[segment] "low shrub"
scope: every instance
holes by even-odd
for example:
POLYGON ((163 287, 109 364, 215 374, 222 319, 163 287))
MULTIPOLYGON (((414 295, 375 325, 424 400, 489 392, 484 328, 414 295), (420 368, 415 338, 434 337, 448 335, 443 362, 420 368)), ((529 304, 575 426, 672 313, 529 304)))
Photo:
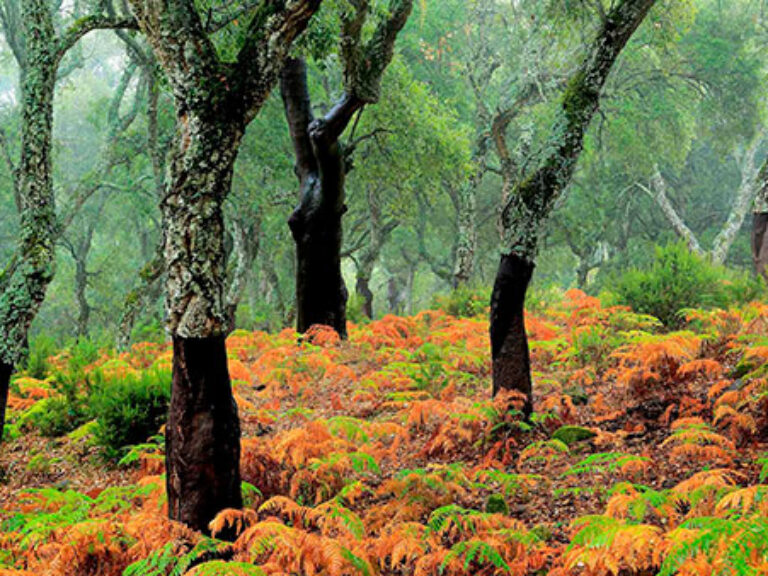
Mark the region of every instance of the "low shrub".
POLYGON ((137 375, 125 374, 115 378, 106 378, 99 374, 95 379, 89 407, 90 416, 96 420, 95 440, 102 448, 106 456, 111 459, 117 459, 122 456, 125 448, 131 445, 145 442, 158 431, 165 421, 170 399, 170 387, 171 377, 169 371, 155 370, 148 370, 137 375))
POLYGON ((732 272, 721 266, 717 266, 690 252, 682 242, 656 248, 655 259, 649 267, 632 269, 614 282, 613 290, 619 303, 629 305, 634 311, 656 317, 667 327, 679 328, 684 320, 679 311, 692 308, 726 307, 730 304, 739 304, 761 297, 765 292, 765 285, 746 274, 732 272))
POLYGON ((458 317, 473 317, 485 313, 489 307, 490 299, 490 292, 486 289, 475 289, 463 286, 447 294, 440 295, 436 295, 433 301, 433 307, 440 309, 453 316, 458 317))

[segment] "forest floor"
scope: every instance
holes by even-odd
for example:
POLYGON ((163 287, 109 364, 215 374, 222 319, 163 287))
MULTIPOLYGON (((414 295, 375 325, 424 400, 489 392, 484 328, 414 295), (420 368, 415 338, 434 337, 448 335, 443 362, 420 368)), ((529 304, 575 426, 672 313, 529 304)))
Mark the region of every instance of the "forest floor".
MULTIPOLYGON (((234 544, 206 537, 166 520, 161 439, 136 448, 120 467, 105 464, 87 426, 60 438, 43 438, 31 428, 5 444, 0 460, 4 483, 0 488, 0 575, 316 574, 321 575, 549 574, 553 575, 768 574, 768 368, 768 306, 756 303, 727 311, 689 311, 679 331, 664 330, 657 321, 622 308, 603 308, 598 300, 572 290, 558 303, 533 302, 528 318, 536 396, 535 413, 527 424, 509 407, 517 402, 513 395, 491 400, 486 318, 455 318, 435 310, 409 317, 390 317, 351 328, 349 342, 340 342, 331 330, 315 330, 299 345, 290 329, 275 335, 238 331, 229 338, 230 369, 243 428, 242 472, 247 509, 223 512, 211 525, 215 535, 228 528, 239 535, 234 544)), ((169 347, 145 343, 120 356, 105 355, 88 369, 133 372, 169 369, 169 347)), ((20 375, 10 402, 12 422, 52 393, 49 383, 20 375)))

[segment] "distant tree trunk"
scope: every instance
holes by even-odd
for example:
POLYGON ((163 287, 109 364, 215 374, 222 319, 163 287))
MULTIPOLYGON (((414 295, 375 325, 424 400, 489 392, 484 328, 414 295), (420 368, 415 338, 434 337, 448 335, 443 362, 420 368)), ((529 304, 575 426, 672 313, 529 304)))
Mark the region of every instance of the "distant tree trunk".
POLYGON ((764 140, 764 133, 760 132, 753 140, 750 146, 744 151, 741 160, 741 181, 740 186, 736 194, 727 219, 715 238, 710 251, 705 251, 693 231, 688 227, 667 196, 666 183, 658 167, 654 166, 654 172, 651 178, 651 190, 641 185, 640 187, 655 199, 667 219, 677 234, 685 241, 689 251, 702 257, 707 257, 714 263, 720 265, 724 263, 748 212, 756 197, 765 175, 765 166, 758 176, 755 167, 755 157, 764 140))
POLYGON ((342 217, 346 210, 344 190, 344 182, 346 170, 343 153, 338 137, 363 103, 349 97, 342 99, 325 119, 314 121, 306 77, 306 63, 299 58, 287 60, 283 70, 280 85, 287 118, 296 153, 296 171, 301 187, 299 204, 288 221, 296 246, 297 267, 296 280, 297 331, 306 332, 312 325, 321 324, 333 327, 340 336, 346 337, 346 304, 348 295, 341 271, 342 217))
POLYGON ((257 214, 246 222, 242 222, 237 219, 232 219, 233 237, 233 243, 231 259, 233 260, 233 268, 226 299, 228 322, 228 333, 236 328, 236 312, 243 295, 251 279, 253 263, 258 253, 260 242, 261 215, 257 214))
POLYGON ((391 275, 388 280, 387 287, 387 295, 388 305, 390 313, 395 314, 401 313, 401 308, 400 291, 398 285, 397 278, 393 275, 391 275))
POLYGON ((385 222, 379 201, 378 190, 372 186, 366 186, 366 195, 368 210, 368 242, 357 261, 356 293, 363 299, 363 312, 367 318, 373 319, 374 314, 373 303, 374 295, 370 287, 370 283, 374 268, 384 246, 393 231, 399 224, 395 219, 385 222))
POLYGON ((117 329, 116 345, 117 351, 126 351, 130 346, 132 331, 139 316, 149 302, 153 300, 153 294, 157 289, 165 268, 162 251, 162 244, 158 244, 154 258, 147 262, 138 273, 139 285, 130 291, 123 300, 123 306, 117 329))
POLYGON ((468 184, 459 191, 458 200, 457 226, 458 230, 456 249, 456 260, 453 276, 453 287, 456 288, 469 284, 474 271, 474 264, 476 256, 477 235, 476 216, 476 191, 481 175, 475 175, 468 184))
POLYGON ((501 213, 501 225, 504 231, 504 252, 499 265, 491 301, 490 326, 494 394, 502 390, 515 390, 525 395, 524 412, 528 414, 532 411, 532 392, 529 355, 523 310, 526 292, 532 276, 539 239, 546 221, 556 202, 570 181, 583 146, 585 133, 598 107, 602 89, 613 65, 629 39, 652 7, 656 0, 620 0, 602 19, 602 25, 583 62, 567 82, 561 100, 560 109, 550 137, 549 152, 538 167, 515 187, 501 213))
POLYGON ((76 299, 78 306, 78 311, 76 323, 76 332, 78 340, 88 339, 89 334, 89 327, 91 311, 91 306, 87 299, 88 275, 86 267, 88 262, 79 259, 76 261, 75 282, 76 299))
POLYGON ((362 309, 363 314, 369 319, 373 319, 373 303, 374 295, 370 287, 370 273, 363 272, 359 267, 356 280, 356 294, 361 297, 363 302, 362 309))

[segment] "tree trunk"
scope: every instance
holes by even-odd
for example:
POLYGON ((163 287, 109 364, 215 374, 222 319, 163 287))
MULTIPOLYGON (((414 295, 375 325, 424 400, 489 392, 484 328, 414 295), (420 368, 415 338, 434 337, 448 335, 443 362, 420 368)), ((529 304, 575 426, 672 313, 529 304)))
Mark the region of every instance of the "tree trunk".
POLYGON ((22 17, 26 56, 21 72, 21 157, 18 172, 18 186, 21 209, 18 246, 0 294, 0 401, 3 408, 3 417, 8 395, 7 381, 14 366, 25 353, 29 328, 44 300, 48 286, 53 278, 55 269, 55 243, 57 228, 51 166, 51 148, 54 87, 59 58, 55 33, 49 5, 43 0, 30 0, 22 3, 22 17))
POLYGON ((0 361, 0 443, 3 440, 4 432, 5 417, 9 391, 10 379, 14 368, 13 364, 0 361))
POLYGON ((601 28, 581 65, 569 78, 561 100, 561 107, 549 138, 548 153, 537 168, 518 183, 501 212, 501 224, 504 230, 504 250, 497 273, 492 297, 490 324, 493 371, 493 393, 503 389, 517 390, 525 395, 524 413, 529 414, 532 408, 530 361, 524 318, 524 300, 534 267, 534 261, 545 222, 571 179, 584 144, 584 136, 598 107, 602 89, 617 58, 656 0, 621 0, 606 14, 601 28))
POLYGON ((514 390, 525 395, 524 414, 528 417, 532 410, 532 385, 530 371, 530 356, 524 318, 524 305, 526 293, 534 270, 534 263, 514 254, 502 255, 493 290, 491 302, 490 330, 493 370, 493 396, 501 390, 514 390))
POLYGON ((167 313, 174 347, 172 393, 166 436, 167 491, 170 517, 204 533, 208 533, 208 524, 221 509, 241 506, 242 501, 239 470, 240 432, 237 408, 232 397, 225 344, 228 325, 225 297, 226 262, 224 240, 223 202, 231 186, 232 171, 244 125, 236 121, 224 122, 226 116, 213 110, 203 118, 190 114, 179 116, 168 189, 162 204, 164 221, 167 313))
POLYGON ((400 314, 402 310, 400 306, 400 291, 398 287, 397 277, 393 275, 390 275, 387 286, 387 296, 389 311, 393 314, 400 314))
POLYGON ((369 286, 370 280, 370 274, 363 270, 358 270, 356 285, 356 292, 363 300, 363 306, 362 310, 365 316, 370 319, 373 319, 373 301, 374 295, 369 286))
POLYGON ((761 212, 753 214, 752 247, 753 257, 756 273, 764 278, 768 281, 768 212, 761 212))
POLYGON ((459 191, 458 198, 457 226, 458 232, 456 248, 456 259, 453 277, 453 287, 457 288, 468 284, 473 275, 477 241, 476 212, 476 189, 479 183, 479 176, 475 176, 470 183, 459 191))
POLYGON ((149 301, 153 301, 153 294, 164 271, 164 264, 162 252, 162 244, 158 244, 154 258, 145 264, 138 273, 139 285, 128 293, 124 299, 122 311, 118 326, 116 342, 117 351, 126 351, 130 346, 132 331, 141 312, 147 305, 149 301))
POLYGON ((242 508, 239 465, 240 455, 240 431, 237 407, 233 399, 227 365, 225 337, 220 335, 206 338, 185 338, 178 336, 173 337, 173 372, 172 399, 166 432, 167 486, 170 517, 208 534, 208 524, 223 508, 242 508))
POLYGON ((75 274, 75 292, 78 309, 76 324, 76 336, 79 341, 88 338, 89 332, 89 325, 91 310, 91 306, 87 299, 88 277, 86 266, 86 260, 87 256, 78 255, 75 264, 76 269, 75 274))
POLYGON ((344 188, 346 165, 338 137, 362 103, 346 95, 323 119, 313 120, 307 82, 306 63, 300 59, 290 59, 285 63, 280 83, 285 112, 296 154, 296 170, 301 186, 299 203, 288 221, 296 246, 296 290, 297 330, 302 334, 315 324, 332 326, 342 338, 346 337, 346 304, 348 295, 341 271, 342 217, 346 210, 344 188))

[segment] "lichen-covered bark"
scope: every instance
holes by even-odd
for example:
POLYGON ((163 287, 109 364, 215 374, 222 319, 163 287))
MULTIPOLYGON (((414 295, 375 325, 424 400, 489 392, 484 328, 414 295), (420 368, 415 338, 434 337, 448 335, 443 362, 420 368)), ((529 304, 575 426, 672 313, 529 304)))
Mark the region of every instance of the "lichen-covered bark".
POLYGON ((493 369, 493 392, 508 389, 520 391, 531 401, 531 386, 527 342, 522 314, 518 308, 518 296, 524 298, 529 280, 525 271, 532 272, 539 242, 545 222, 570 181, 583 146, 584 135, 598 107, 601 92, 613 65, 626 44, 654 4, 656 0, 621 0, 606 14, 599 31, 582 63, 568 81, 561 99, 561 106, 546 149, 551 151, 538 167, 515 187, 501 213, 501 223, 504 233, 502 256, 496 279, 490 317, 493 369))
POLYGON ((480 175, 476 173, 465 186, 461 187, 458 193, 457 232, 455 255, 455 267, 453 273, 453 287, 457 288, 469 283, 473 274, 476 255, 477 238, 476 214, 477 210, 476 194, 479 183, 480 175))
POLYGON ((193 114, 178 117, 174 149, 171 157, 170 180, 162 205, 165 238, 164 251, 166 275, 168 325, 172 334, 184 338, 204 338, 223 335, 226 331, 227 321, 224 296, 226 281, 224 238, 223 202, 230 189, 233 167, 244 126, 233 123, 212 124, 193 114))
POLYGON ((303 30, 320 4, 320 0, 291 0, 259 3, 245 33, 244 43, 233 63, 221 60, 192 0, 129 0, 131 8, 171 86, 176 107, 177 125, 168 168, 169 176, 162 202, 168 326, 174 341, 172 397, 166 434, 167 487, 170 517, 204 532, 216 513, 226 507, 239 507, 242 503, 239 472, 239 422, 228 375, 225 340, 229 326, 225 292, 226 274, 223 203, 230 189, 233 167, 244 129, 261 108, 277 78, 294 38, 303 30))
POLYGON ((20 225, 17 253, 12 271, 6 280, 0 298, 0 363, 13 366, 22 356, 26 343, 28 330, 44 299, 47 288, 54 275, 57 224, 51 174, 51 151, 52 107, 58 57, 55 50, 55 33, 48 3, 44 0, 26 0, 22 6, 23 35, 25 39, 24 72, 21 76, 21 156, 18 171, 21 204, 20 225))

